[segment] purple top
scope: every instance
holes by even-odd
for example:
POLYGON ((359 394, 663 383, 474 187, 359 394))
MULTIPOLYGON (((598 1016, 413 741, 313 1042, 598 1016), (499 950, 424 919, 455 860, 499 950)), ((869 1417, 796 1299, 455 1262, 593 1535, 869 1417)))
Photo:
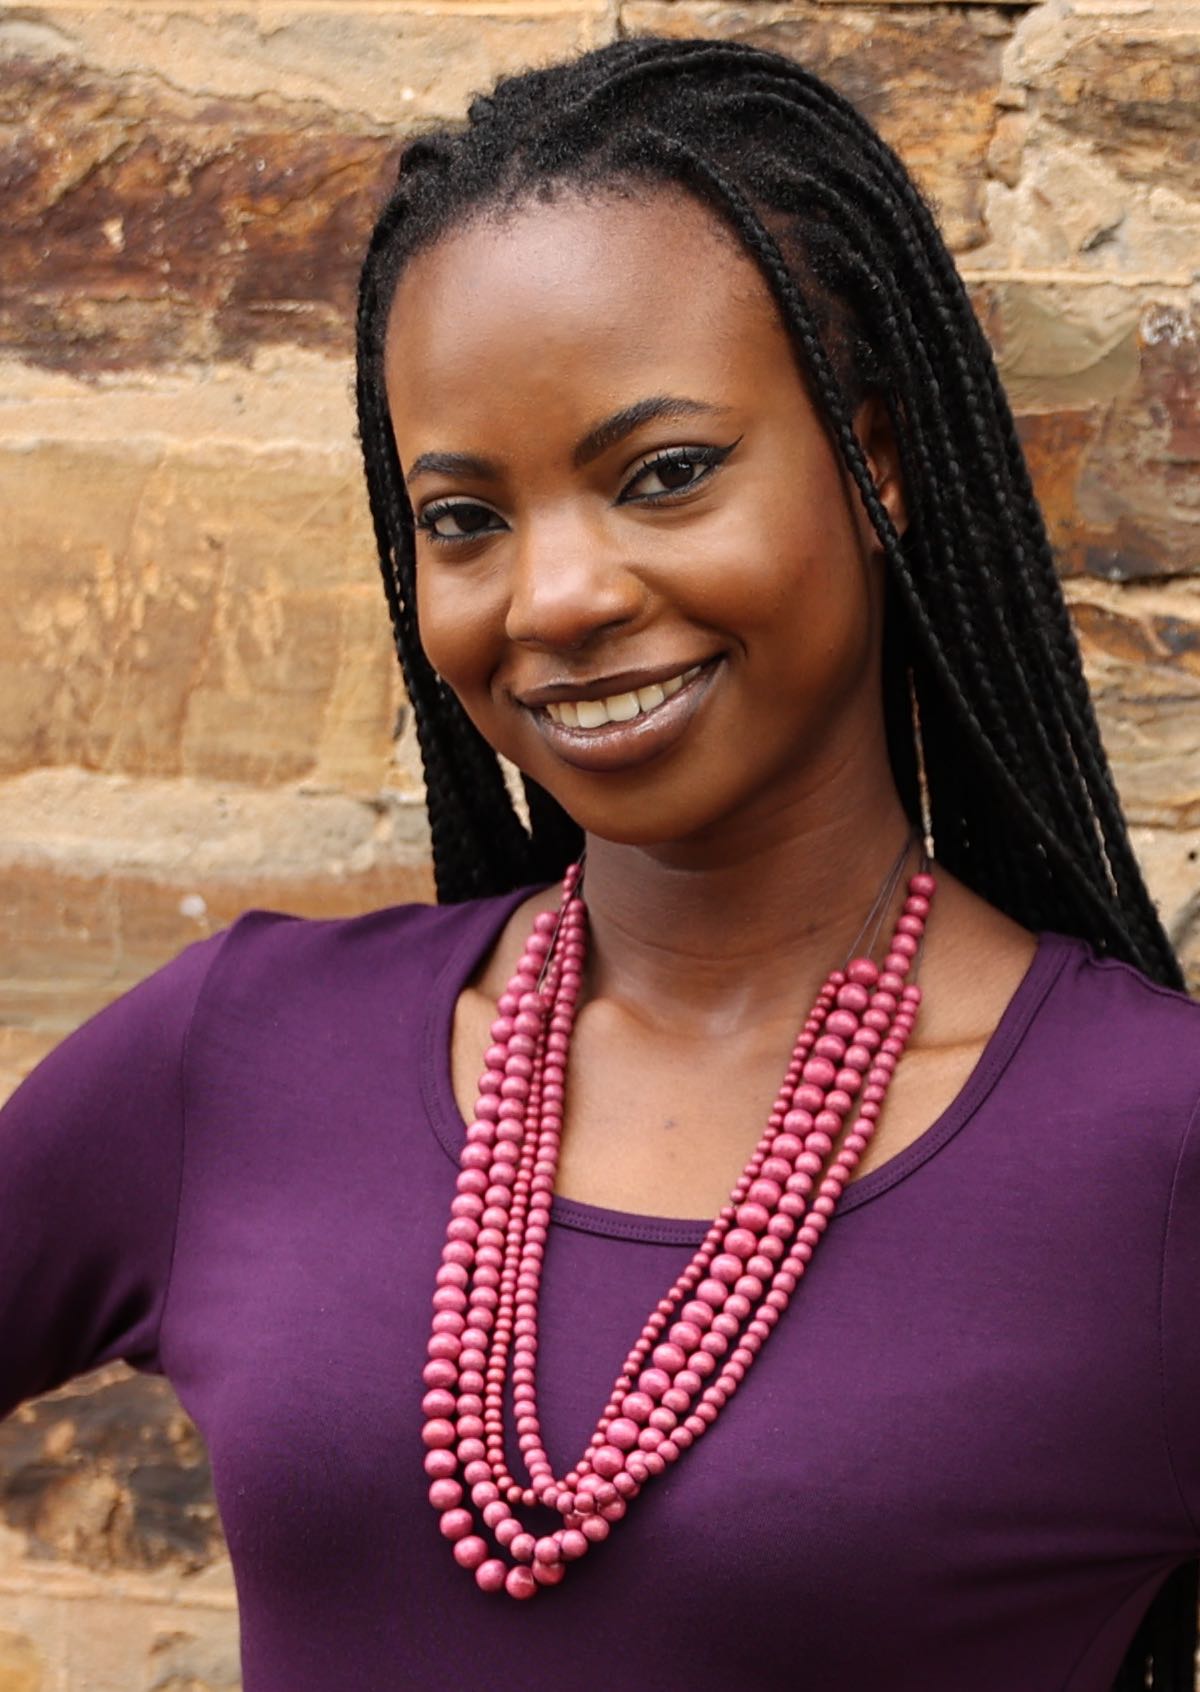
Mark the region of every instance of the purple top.
MULTIPOLYGON (((449 1083, 449 1030, 456 996, 521 895, 452 908, 406 907, 325 923, 255 913, 186 953, 78 1031, 29 1078, 0 1117, 0 1410, 116 1356, 169 1377, 207 1442, 239 1593, 246 1692, 452 1692, 517 1684, 533 1692, 867 1689, 915 1692, 1106 1692, 1143 1608, 1169 1569, 1200 1548, 1200 1129, 1189 1127, 1200 1091, 1200 1008, 1072 941, 1047 936, 967 1086, 913 1146, 850 1187, 799 1295, 714 1430, 644 1494, 606 1544, 530 1605, 483 1595, 453 1560, 425 1496, 419 1406, 429 1304, 464 1128, 449 1083)), ((584 1444, 632 1339, 706 1227, 558 1200, 542 1298, 542 1407, 548 1454, 564 1468, 584 1444)))

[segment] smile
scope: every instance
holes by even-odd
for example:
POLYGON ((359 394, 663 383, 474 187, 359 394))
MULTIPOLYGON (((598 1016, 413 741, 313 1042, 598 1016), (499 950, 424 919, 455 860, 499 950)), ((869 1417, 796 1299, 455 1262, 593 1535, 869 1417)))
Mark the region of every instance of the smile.
POLYGON ((595 730, 612 723, 628 723, 661 707, 701 672, 702 665, 695 665, 679 674, 649 686, 599 699, 568 700, 547 704, 544 708, 555 722, 572 729, 595 730))
POLYGON ((593 699, 562 699, 529 708, 532 720, 545 741, 562 761, 583 771, 602 773, 631 769, 665 753, 682 739, 725 665, 718 657, 637 689, 593 699))

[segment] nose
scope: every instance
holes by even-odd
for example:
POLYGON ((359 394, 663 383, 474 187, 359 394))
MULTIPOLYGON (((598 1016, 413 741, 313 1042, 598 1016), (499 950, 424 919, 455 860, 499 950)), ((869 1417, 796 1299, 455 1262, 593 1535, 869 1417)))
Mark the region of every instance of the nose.
POLYGON ((583 648, 597 637, 636 619, 646 598, 643 585, 627 554, 619 551, 613 537, 605 535, 601 520, 564 512, 528 517, 514 537, 506 633, 512 642, 548 649, 571 650, 583 648))

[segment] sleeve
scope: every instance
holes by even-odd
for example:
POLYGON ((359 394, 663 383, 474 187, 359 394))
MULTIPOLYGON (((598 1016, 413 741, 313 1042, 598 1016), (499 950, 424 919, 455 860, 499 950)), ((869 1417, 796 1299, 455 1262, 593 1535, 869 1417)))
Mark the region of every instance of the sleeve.
POLYGON ((1187 1128, 1176 1167, 1167 1218, 1162 1275, 1162 1329, 1164 1412, 1172 1468, 1196 1546, 1200 1549, 1200 1102, 1187 1128))
POLYGON ((221 940, 221 936, 197 943, 82 1026, 37 1066, 0 1112, 0 1414, 96 1365, 118 1357, 155 1369, 158 1325, 169 1281, 182 1167, 185 1046, 193 1008, 221 940))

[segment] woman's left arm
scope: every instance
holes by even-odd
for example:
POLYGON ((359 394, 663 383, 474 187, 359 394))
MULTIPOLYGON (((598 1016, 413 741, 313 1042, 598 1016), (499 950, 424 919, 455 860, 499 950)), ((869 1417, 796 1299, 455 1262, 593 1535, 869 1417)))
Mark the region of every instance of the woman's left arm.
POLYGON ((1184 1134, 1172 1184, 1164 1244, 1162 1283, 1162 1354, 1164 1409, 1170 1458, 1181 1501, 1200 1548, 1200 1100, 1184 1134))

